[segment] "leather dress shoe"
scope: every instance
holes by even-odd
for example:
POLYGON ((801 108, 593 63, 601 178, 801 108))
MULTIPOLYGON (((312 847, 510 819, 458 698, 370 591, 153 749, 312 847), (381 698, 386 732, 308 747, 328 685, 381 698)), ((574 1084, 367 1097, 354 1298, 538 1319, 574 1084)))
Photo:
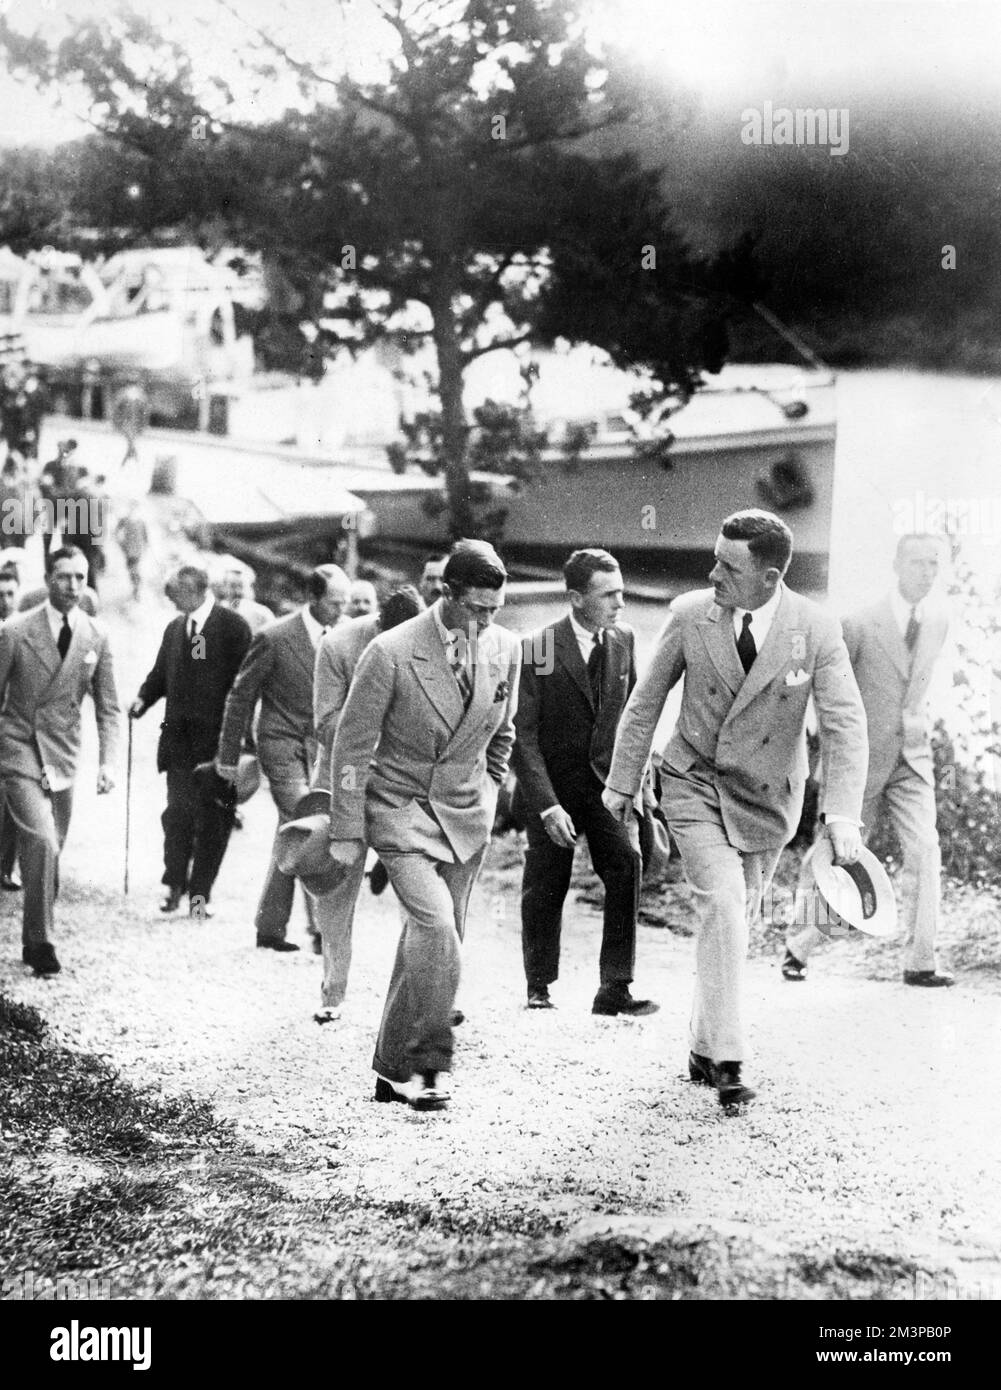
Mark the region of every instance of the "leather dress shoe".
POLYGON ((269 949, 281 953, 289 953, 298 951, 300 949, 297 944, 281 939, 257 939, 256 943, 257 949, 269 949))
POLYGON ((3 875, 0 879, 0 888, 4 891, 21 891, 22 887, 21 883, 11 875, 3 875))
POLYGON ((23 947, 22 958, 24 963, 32 968, 37 976, 52 976, 61 972, 61 966, 56 956, 54 949, 50 943, 46 942, 36 945, 27 945, 23 947))
POLYGON ((904 983, 911 986, 928 987, 948 987, 954 985, 955 981, 954 977, 950 974, 933 970, 925 970, 921 971, 904 971, 903 978, 904 983))
POLYGON ((432 1111, 446 1108, 450 1097, 448 1091, 438 1082, 438 1073, 431 1071, 415 1073, 407 1083, 391 1082, 377 1075, 375 1100, 381 1102, 404 1102, 417 1111, 432 1111))
POLYGON ((691 1081, 697 1083, 716 1087, 716 1072, 714 1063, 707 1057, 690 1052, 688 1063, 689 1076, 691 1081))
POLYGON ((542 985, 540 986, 529 986, 527 996, 527 1009, 552 1009, 556 1007, 549 996, 548 986, 542 985))
POLYGON ((212 919, 215 915, 215 911, 206 902, 191 902, 189 905, 189 917, 197 919, 212 919))
POLYGON ((660 1006, 651 1000, 637 1000, 632 997, 627 985, 603 987, 596 994, 592 1007, 592 1014, 612 1016, 620 1014, 631 1016, 641 1016, 656 1013, 660 1006))
POLYGON ((341 1007, 323 1006, 312 1017, 317 1024, 322 1025, 340 1020, 341 1014, 341 1007))
POLYGON ((806 963, 799 960, 787 949, 781 967, 781 972, 784 979, 791 981, 801 981, 806 978, 807 968, 806 963))
POLYGON ((169 887, 166 898, 160 903, 160 911, 164 913, 171 913, 175 912, 179 909, 184 893, 183 888, 173 887, 169 887))
POLYGON ((746 1103, 754 1099, 756 1092, 741 1082, 741 1062, 719 1062, 715 1069, 716 1084, 720 1104, 727 1107, 746 1103))

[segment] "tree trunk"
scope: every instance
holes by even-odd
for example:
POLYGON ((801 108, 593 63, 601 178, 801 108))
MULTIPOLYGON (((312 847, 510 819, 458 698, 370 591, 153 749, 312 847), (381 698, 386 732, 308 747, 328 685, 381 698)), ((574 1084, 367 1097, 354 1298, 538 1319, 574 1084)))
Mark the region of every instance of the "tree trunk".
POLYGON ((442 459, 449 510, 449 526, 453 538, 475 536, 475 529, 470 482, 466 460, 468 435, 463 399, 463 362, 456 329, 451 285, 443 281, 434 286, 429 298, 433 322, 433 338, 437 358, 442 436, 442 459))

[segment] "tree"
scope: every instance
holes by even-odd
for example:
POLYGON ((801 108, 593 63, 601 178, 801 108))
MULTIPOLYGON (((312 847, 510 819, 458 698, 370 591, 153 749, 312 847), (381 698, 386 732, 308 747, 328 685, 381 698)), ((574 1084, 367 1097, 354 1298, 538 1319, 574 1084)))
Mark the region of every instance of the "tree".
MULTIPOLYGON (((437 404, 429 435, 444 472, 453 532, 470 535, 478 526, 470 480, 471 428, 463 403, 464 373, 481 354, 521 344, 550 345, 559 338, 593 343, 620 364, 649 368, 655 394, 690 394, 702 368, 719 369, 726 340, 722 325, 736 277, 724 285, 715 267, 693 260, 672 225, 655 170, 644 170, 631 154, 595 154, 595 135, 631 119, 623 81, 590 50, 576 0, 372 0, 388 39, 385 75, 376 82, 345 73, 329 75, 274 34, 247 26, 255 50, 245 61, 265 79, 294 73, 303 101, 277 121, 237 121, 233 93, 220 79, 200 85, 188 53, 144 19, 126 11, 111 21, 77 23, 59 46, 15 31, 0 17, 0 39, 14 68, 44 83, 83 85, 91 94, 94 124, 145 161, 158 219, 224 218, 236 239, 273 255, 303 296, 303 314, 320 323, 319 342, 326 349, 392 336, 409 349, 431 343, 437 404)), ((222 12, 237 17, 237 6, 218 0, 222 12)))

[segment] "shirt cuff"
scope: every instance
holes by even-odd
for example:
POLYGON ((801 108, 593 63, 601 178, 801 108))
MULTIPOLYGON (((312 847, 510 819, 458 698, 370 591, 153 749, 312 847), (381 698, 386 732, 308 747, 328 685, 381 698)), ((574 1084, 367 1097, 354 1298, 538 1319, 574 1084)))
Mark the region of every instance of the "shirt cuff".
POLYGON ((857 828, 861 828, 861 821, 839 814, 824 814, 824 824, 834 824, 836 823, 849 824, 857 828))
POLYGON ((553 812, 561 809, 560 804, 556 803, 539 812, 540 818, 544 819, 553 812))

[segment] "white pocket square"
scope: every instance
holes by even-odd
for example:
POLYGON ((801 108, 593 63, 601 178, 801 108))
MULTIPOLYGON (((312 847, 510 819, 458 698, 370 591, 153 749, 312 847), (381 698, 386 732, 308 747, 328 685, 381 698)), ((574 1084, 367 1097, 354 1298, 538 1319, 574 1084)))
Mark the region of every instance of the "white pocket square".
POLYGON ((96 664, 98 660, 98 656, 95 650, 89 650, 83 658, 85 665, 91 666, 96 664))
POLYGON ((802 668, 796 670, 787 672, 785 678, 785 682, 786 686, 794 687, 804 684, 810 680, 810 674, 802 668))

